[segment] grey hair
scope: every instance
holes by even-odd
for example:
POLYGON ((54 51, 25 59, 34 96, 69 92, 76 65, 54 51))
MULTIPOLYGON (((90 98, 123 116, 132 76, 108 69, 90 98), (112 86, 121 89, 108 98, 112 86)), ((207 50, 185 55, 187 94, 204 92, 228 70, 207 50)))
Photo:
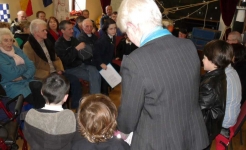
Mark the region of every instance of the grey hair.
POLYGON ((82 26, 85 27, 85 23, 87 22, 91 22, 93 27, 93 21, 92 23, 91 19, 87 18, 88 19, 84 19, 82 23, 82 26))
POLYGON ((44 21, 40 19, 35 19, 31 22, 30 27, 30 33, 33 34, 39 30, 38 25, 43 25, 47 26, 47 23, 44 21))
POLYGON ((242 43, 242 38, 241 34, 237 31, 233 31, 228 34, 231 35, 233 39, 233 40, 237 40, 239 42, 237 43, 242 43))
POLYGON ((8 28, 0 28, 0 42, 1 44, 3 35, 8 35, 12 37, 13 39, 13 34, 11 32, 8 28))
POLYGON ((162 26, 162 15, 158 7, 154 1, 155 0, 123 0, 118 10, 118 14, 117 25, 120 29, 122 32, 126 32, 127 28, 127 23, 131 23, 135 25, 139 25, 139 27, 143 29, 146 25, 151 27, 162 26))

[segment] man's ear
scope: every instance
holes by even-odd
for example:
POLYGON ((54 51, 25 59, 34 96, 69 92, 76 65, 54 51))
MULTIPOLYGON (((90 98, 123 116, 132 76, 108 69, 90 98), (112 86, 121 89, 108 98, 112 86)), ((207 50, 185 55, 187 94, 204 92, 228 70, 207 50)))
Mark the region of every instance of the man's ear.
POLYGON ((131 23, 132 22, 127 22, 126 24, 127 28, 129 28, 135 33, 137 30, 137 26, 131 23))
POLYGON ((42 96, 43 96, 43 94, 42 90, 40 91, 42 96))
POLYGON ((64 30, 63 29, 59 30, 63 33, 64 33, 64 30))

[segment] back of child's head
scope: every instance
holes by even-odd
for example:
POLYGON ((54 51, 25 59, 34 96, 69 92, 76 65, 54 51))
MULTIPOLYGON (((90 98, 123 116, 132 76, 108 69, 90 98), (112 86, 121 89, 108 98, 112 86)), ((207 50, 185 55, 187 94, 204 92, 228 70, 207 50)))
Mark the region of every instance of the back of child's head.
POLYGON ((231 45, 224 41, 220 40, 214 40, 206 44, 203 51, 205 56, 214 64, 216 65, 218 69, 220 68, 224 69, 225 68, 231 63, 233 56, 233 49, 231 45))
POLYGON ((84 97, 82 100, 78 110, 78 117, 79 129, 82 135, 89 141, 93 143, 104 142, 113 137, 117 124, 116 121, 117 113, 117 109, 115 105, 111 100, 110 98, 102 94, 95 94, 84 97))
POLYGON ((43 82, 42 89, 41 89, 43 96, 46 101, 46 103, 51 104, 51 103, 56 104, 60 103, 68 92, 69 92, 70 84, 68 80, 63 76, 56 73, 51 73, 43 82))

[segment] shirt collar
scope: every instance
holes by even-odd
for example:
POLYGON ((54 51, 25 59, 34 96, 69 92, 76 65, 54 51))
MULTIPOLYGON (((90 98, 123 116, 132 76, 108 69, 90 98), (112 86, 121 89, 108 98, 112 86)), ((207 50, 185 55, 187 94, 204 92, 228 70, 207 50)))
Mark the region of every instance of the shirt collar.
POLYGON ((62 105, 51 105, 45 104, 45 105, 42 109, 56 111, 63 111, 64 109, 63 110, 62 105))
POLYGON ((163 29, 161 28, 163 27, 159 26, 150 31, 144 34, 141 39, 140 43, 141 43, 152 33, 158 30, 163 29))

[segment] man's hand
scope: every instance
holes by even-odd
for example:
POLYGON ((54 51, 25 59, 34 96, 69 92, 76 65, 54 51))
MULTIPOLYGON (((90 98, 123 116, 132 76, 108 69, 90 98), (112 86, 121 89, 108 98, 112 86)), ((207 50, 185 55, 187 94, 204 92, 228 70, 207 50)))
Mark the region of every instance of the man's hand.
POLYGON ((85 48, 85 44, 86 43, 82 42, 80 44, 75 47, 77 51, 81 50, 85 48))
POLYGON ((62 75, 64 73, 61 71, 57 71, 57 74, 62 75))
POLYGON ((116 60, 120 60, 120 58, 118 57, 116 58, 114 59, 116 60))
POLYGON ((13 82, 16 82, 22 80, 24 79, 21 77, 19 77, 15 79, 14 78, 13 82))
POLYGON ((107 65, 106 65, 103 63, 100 65, 102 69, 106 70, 107 69, 107 65))

